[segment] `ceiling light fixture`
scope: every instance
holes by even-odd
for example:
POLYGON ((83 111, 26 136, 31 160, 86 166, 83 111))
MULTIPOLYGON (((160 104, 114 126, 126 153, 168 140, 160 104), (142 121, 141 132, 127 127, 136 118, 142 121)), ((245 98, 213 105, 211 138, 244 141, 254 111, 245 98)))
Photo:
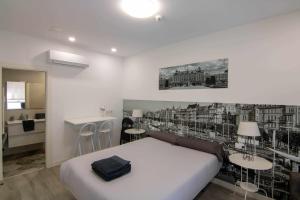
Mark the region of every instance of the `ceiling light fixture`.
POLYGON ((111 48, 111 52, 115 53, 116 51, 117 53, 117 49, 115 48, 111 48))
POLYGON ((72 36, 68 37, 68 40, 71 42, 75 42, 76 40, 76 38, 72 36))
POLYGON ((156 14, 160 9, 160 2, 159 4, 158 0, 121 0, 121 7, 124 12, 133 17, 138 18, 147 18, 152 16, 156 14))

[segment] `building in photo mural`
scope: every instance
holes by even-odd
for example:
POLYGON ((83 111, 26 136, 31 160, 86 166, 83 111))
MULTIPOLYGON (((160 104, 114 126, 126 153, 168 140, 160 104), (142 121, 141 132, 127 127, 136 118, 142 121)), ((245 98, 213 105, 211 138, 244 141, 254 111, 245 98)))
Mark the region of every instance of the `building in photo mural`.
MULTIPOLYGON (((256 138, 257 148, 257 154, 262 157, 274 163, 272 170, 265 171, 261 172, 260 185, 260 193, 276 199, 288 199, 288 193, 289 171, 295 171, 299 172, 299 162, 289 159, 290 154, 298 159, 300 155, 300 106, 282 105, 235 104, 221 103, 201 103, 162 101, 124 100, 124 117, 131 116, 132 109, 139 109, 143 110, 143 117, 141 120, 142 128, 148 131, 155 131, 160 130, 173 133, 185 137, 193 137, 223 143, 226 151, 229 154, 242 151, 243 141, 237 134, 239 122, 244 121, 256 121, 260 127, 261 136, 256 138), (275 150, 286 153, 286 157, 271 150, 275 150)), ((225 181, 233 183, 240 180, 240 167, 225 161, 217 177, 225 181)), ((250 182, 256 177, 254 171, 250 172, 250 182)))
POLYGON ((217 88, 228 88, 228 59, 219 59, 217 60, 181 65, 170 67, 165 68, 161 68, 159 72, 159 90, 180 89, 194 89, 217 88))

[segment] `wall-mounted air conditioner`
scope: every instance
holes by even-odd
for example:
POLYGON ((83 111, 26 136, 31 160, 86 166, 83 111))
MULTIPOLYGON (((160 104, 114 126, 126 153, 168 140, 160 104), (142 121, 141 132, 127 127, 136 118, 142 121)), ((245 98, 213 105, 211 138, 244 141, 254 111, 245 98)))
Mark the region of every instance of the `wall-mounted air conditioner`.
POLYGON ((88 67, 89 65, 89 64, 86 58, 82 56, 66 52, 59 51, 53 50, 49 50, 48 53, 48 61, 51 63, 67 65, 71 66, 82 67, 88 67))

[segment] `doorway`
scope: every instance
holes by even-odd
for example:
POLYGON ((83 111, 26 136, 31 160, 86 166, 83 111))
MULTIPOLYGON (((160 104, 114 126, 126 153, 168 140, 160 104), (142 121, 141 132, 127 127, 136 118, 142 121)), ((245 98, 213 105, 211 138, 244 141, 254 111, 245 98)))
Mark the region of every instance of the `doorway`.
POLYGON ((3 179, 22 174, 30 173, 37 170, 43 169, 45 166, 45 149, 46 127, 46 72, 17 69, 2 68, 2 127, 2 145, 3 167, 3 179))

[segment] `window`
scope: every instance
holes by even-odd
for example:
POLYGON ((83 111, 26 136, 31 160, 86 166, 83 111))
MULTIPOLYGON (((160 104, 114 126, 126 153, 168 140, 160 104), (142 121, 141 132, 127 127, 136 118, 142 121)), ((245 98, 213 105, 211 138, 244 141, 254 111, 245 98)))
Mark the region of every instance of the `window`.
POLYGON ((25 82, 7 82, 7 109, 23 109, 25 106, 25 82))

